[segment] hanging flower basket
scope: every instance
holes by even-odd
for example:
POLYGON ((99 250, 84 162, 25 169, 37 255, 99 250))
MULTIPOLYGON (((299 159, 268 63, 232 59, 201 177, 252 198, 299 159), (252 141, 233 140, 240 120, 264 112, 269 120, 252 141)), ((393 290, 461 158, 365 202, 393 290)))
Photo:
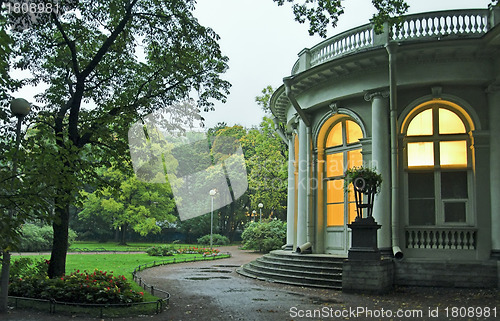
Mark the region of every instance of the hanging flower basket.
POLYGON ((367 217, 372 217, 374 196, 379 193, 382 181, 382 176, 374 169, 360 166, 362 167, 355 167, 348 169, 345 173, 345 190, 348 190, 349 185, 353 184, 355 196, 357 214, 356 221, 363 218, 362 212, 363 208, 367 208, 367 217), (366 196, 366 203, 363 203, 363 196, 366 196))

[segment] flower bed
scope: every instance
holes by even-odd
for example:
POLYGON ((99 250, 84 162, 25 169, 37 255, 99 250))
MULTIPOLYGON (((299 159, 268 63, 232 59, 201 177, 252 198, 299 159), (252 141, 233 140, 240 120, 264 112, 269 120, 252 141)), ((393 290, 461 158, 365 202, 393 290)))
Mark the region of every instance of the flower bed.
POLYGON ((131 285, 123 275, 117 276, 113 276, 112 272, 100 271, 96 269, 92 273, 85 271, 82 273, 78 270, 70 274, 57 279, 51 279, 38 276, 28 276, 12 280, 9 286, 9 295, 42 299, 51 299, 62 302, 111 304, 120 303, 131 303, 143 301, 143 292, 137 292, 131 289, 131 285))

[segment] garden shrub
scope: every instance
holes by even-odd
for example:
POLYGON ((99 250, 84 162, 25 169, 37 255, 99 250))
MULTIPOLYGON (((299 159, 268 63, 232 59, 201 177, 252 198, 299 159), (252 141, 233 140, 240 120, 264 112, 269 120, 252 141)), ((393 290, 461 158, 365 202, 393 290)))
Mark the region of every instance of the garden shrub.
POLYGON ((155 246, 148 248, 146 251, 147 254, 151 256, 172 256, 177 253, 176 252, 176 251, 169 246, 155 246))
MULTIPOLYGON (((31 252, 50 251, 52 247, 53 235, 53 230, 51 226, 47 225, 40 226, 31 223, 23 224, 22 231, 22 235, 18 246, 15 250, 22 252, 31 252)), ((76 239, 77 235, 73 230, 69 229, 68 235, 69 241, 69 246, 76 239)))
POLYGON ((49 260, 44 259, 36 260, 30 258, 22 257, 13 261, 10 267, 9 274, 9 282, 21 278, 25 278, 29 276, 36 277, 44 278, 47 274, 48 270, 49 260))
MULTIPOLYGON (((227 237, 219 234, 213 234, 212 237, 212 241, 213 245, 220 245, 218 246, 225 245, 229 245, 230 241, 227 237)), ((200 244, 209 245, 210 243, 210 234, 206 235, 197 239, 197 243, 200 244)))
POLYGON ((286 223, 279 220, 262 220, 262 222, 249 222, 246 226, 242 234, 242 244, 243 249, 247 249, 256 250, 262 252, 268 252, 276 249, 280 249, 286 241, 286 223))
POLYGON ((175 249, 170 246, 160 245, 161 246, 156 246, 146 249, 146 253, 151 256, 171 256, 177 254, 200 254, 205 256, 210 255, 217 255, 221 252, 217 249, 201 248, 195 247, 181 248, 175 249))
POLYGON ((143 292, 137 292, 131 289, 131 285, 123 275, 115 277, 110 273, 97 270, 92 273, 85 271, 82 273, 78 270, 68 275, 55 279, 50 279, 46 277, 32 276, 14 279, 9 286, 9 295, 42 299, 53 299, 60 302, 109 304, 143 302, 143 292))

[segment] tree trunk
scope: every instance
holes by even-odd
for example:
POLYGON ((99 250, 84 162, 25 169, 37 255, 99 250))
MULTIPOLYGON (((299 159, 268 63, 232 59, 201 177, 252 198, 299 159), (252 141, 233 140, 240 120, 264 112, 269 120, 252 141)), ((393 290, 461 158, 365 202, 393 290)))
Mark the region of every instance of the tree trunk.
MULTIPOLYGON (((63 276, 65 274, 66 258, 68 247, 69 210, 69 201, 56 200, 56 218, 53 224, 53 232, 54 232, 52 249, 48 272, 49 278, 55 278, 63 276)), ((61 195, 67 195, 66 193, 61 195)))
POLYGON ((127 224, 125 224, 121 226, 121 227, 120 243, 118 244, 123 245, 127 245, 126 242, 126 236, 127 224))
POLYGON ((9 274, 11 258, 11 257, 10 253, 6 250, 4 250, 2 258, 1 284, 0 295, 0 313, 6 313, 8 310, 8 294, 9 274))

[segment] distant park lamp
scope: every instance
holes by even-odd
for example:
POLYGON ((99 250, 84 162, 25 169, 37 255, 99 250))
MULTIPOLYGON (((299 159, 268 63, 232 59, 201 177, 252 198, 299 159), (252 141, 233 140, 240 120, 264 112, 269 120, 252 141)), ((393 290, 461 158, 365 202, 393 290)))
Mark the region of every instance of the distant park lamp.
POLYGON ((211 224, 210 241, 210 247, 212 250, 213 242, 213 204, 214 198, 217 193, 217 189, 213 188, 215 189, 210 190, 209 193, 209 194, 211 198, 211 224))
POLYGON ((260 212, 260 223, 262 220, 262 209, 264 205, 262 204, 264 203, 259 203, 258 205, 260 212))

